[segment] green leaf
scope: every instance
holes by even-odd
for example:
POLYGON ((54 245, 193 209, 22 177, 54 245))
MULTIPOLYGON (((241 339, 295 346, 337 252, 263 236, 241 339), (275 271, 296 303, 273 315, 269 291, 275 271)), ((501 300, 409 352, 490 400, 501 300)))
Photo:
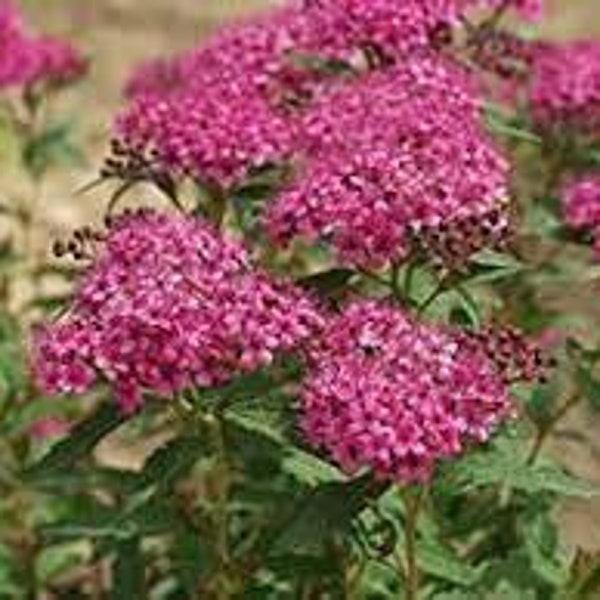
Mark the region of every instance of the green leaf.
POLYGON ((189 597, 193 598, 197 594, 198 582, 205 578, 212 571, 216 559, 213 553, 213 548, 196 532, 187 528, 178 531, 173 542, 171 557, 177 577, 181 583, 181 587, 186 590, 189 597))
POLYGON ((82 152, 75 146, 71 140, 72 127, 70 123, 52 123, 43 131, 28 142, 23 151, 23 162, 35 177, 40 177, 50 168, 58 164, 81 164, 85 161, 82 152))
POLYGON ((84 563, 84 561, 90 558, 90 553, 88 547, 79 543, 68 543, 46 547, 39 552, 36 558, 36 572, 38 580, 44 582, 49 582, 54 578, 84 563))
POLYGON ((555 465, 545 464, 528 465, 524 458, 526 454, 522 444, 517 440, 502 439, 487 448, 475 452, 452 464, 449 469, 462 493, 483 487, 499 485, 529 493, 553 493, 561 495, 588 498, 596 496, 599 492, 596 488, 571 476, 555 465))
POLYGON ((578 384, 582 394, 588 401, 591 407, 595 410, 600 410, 600 382, 594 376, 590 368, 583 365, 578 365, 576 375, 578 384))
POLYGON ((297 501, 291 514, 285 523, 278 527, 268 546, 270 555, 294 554, 317 557, 322 556, 324 551, 335 536, 347 532, 352 521, 366 506, 372 494, 373 482, 369 474, 343 483, 335 482, 321 485, 297 501))
POLYGON ((569 577, 569 569, 568 564, 562 563, 559 554, 557 527, 546 513, 538 513, 527 524, 524 535, 526 550, 530 560, 533 571, 544 580, 555 587, 563 587, 569 577))
POLYGON ((350 269, 338 268, 334 268, 329 270, 317 273, 303 278, 298 281, 299 285, 307 289, 316 291, 322 296, 327 297, 331 296, 345 287, 356 273, 350 269))
POLYGON ((467 587, 475 583, 479 577, 479 573, 466 563, 462 562, 453 552, 437 540, 428 539, 418 540, 417 547, 417 561, 422 570, 430 575, 452 583, 467 587))
POLYGON ((170 487, 190 471, 201 458, 207 456, 210 449, 206 440, 196 435, 187 434, 172 439, 155 451, 147 460, 141 474, 142 485, 153 485, 163 490, 170 487))
POLYGON ((88 456, 95 447, 103 438, 125 422, 127 417, 121 413, 115 403, 105 403, 100 405, 92 415, 72 429, 68 437, 55 444, 41 460, 26 471, 25 475, 29 477, 43 476, 52 471, 68 470, 74 467, 79 460, 88 456))
POLYGON ((341 482, 346 479, 340 470, 332 465, 309 453, 290 446, 284 446, 283 453, 282 470, 293 475, 298 481, 308 486, 313 486, 334 481, 341 482))
POLYGON ((527 415, 533 422, 539 426, 544 426, 550 422, 555 414, 557 401, 560 393, 560 388, 557 378, 552 377, 548 382, 540 383, 531 388, 531 386, 523 387, 515 389, 513 393, 522 399, 527 415))
POLYGON ((141 541, 138 537, 134 537, 120 542, 117 547, 117 551, 112 571, 112 587, 111 600, 126 600, 141 599, 146 597, 145 590, 145 577, 144 560, 141 547, 141 541))
POLYGON ((517 587, 508 581, 502 581, 490 595, 485 597, 488 600, 537 600, 535 591, 528 589, 524 589, 517 587))
POLYGON ((510 255, 489 250, 483 250, 472 257, 467 281, 471 284, 489 284, 516 277, 526 270, 527 266, 514 257, 510 255))

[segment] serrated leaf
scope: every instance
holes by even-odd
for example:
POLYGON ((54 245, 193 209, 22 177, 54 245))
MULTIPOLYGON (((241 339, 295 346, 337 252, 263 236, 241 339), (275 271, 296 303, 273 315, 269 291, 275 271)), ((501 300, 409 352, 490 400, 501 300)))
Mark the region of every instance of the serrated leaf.
POLYGON ((34 478, 39 475, 43 476, 53 471, 69 470, 80 460, 90 454, 98 443, 107 435, 121 425, 127 418, 114 403, 105 403, 100 405, 94 413, 74 427, 66 438, 53 445, 47 454, 43 456, 41 460, 26 471, 25 476, 34 478))
POLYGON ((454 463, 450 469, 463 493, 464 492, 483 487, 500 485, 528 493, 554 493, 562 495, 589 498, 598 495, 599 490, 587 483, 579 480, 563 471, 560 467, 548 464, 527 464, 523 457, 524 453, 521 443, 509 440, 502 440, 490 447, 473 453, 454 463))
POLYGON ((317 557, 322 556, 325 549, 335 535, 347 531, 352 520, 365 508, 370 496, 369 492, 373 487, 371 476, 367 475, 341 484, 336 482, 322 485, 298 500, 289 518, 279 527, 268 543, 268 551, 271 556, 294 554, 317 557))
POLYGON ((281 466, 283 471, 292 475, 300 482, 309 486, 313 486, 334 481, 341 482, 345 480, 345 476, 337 468, 313 455, 295 448, 287 446, 283 448, 284 455, 281 466))
POLYGON ((191 470, 198 460, 208 454, 209 450, 207 441, 196 435, 183 435, 169 441, 158 449, 149 457, 144 466, 140 476, 143 486, 153 485, 161 489, 168 488, 191 470))
POLYGON ((450 550, 445 547, 437 540, 424 539, 417 542, 417 560, 419 565, 424 572, 436 577, 455 584, 467 587, 475 583, 479 577, 479 573, 468 564, 462 561, 450 550))
POLYGON ((549 518, 547 514, 540 513, 527 523, 524 538, 527 552, 533 571, 544 580, 556 587, 562 587, 567 582, 569 574, 568 564, 562 564, 558 555, 558 538, 555 524, 549 518))

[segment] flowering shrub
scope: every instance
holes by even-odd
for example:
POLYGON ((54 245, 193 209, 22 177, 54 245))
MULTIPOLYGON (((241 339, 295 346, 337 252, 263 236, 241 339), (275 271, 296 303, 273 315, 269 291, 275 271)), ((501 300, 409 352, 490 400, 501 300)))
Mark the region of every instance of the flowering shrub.
MULTIPOLYGON (((14 339, 33 320, 28 373, 7 349, 6 397, 0 405, 13 458, 6 486, 0 469, 0 487, 26 515, 0 535, 0 597, 200 599, 439 600, 592 600, 600 595, 600 556, 566 544, 555 509, 565 496, 589 500, 597 491, 544 452, 572 409, 598 409, 600 344, 593 307, 574 305, 571 289, 597 283, 600 156, 595 84, 599 43, 527 40, 503 26, 505 14, 535 20, 543 10, 539 0, 297 0, 219 30, 197 48, 139 66, 125 86, 125 105, 115 119, 114 136, 96 184, 113 185, 103 225, 86 225, 54 243, 54 254, 78 273, 56 314, 41 313, 45 299, 35 284, 41 273, 58 270, 29 255, 25 281, 32 289, 25 307, 9 294, 4 306, 14 339), (123 206, 141 185, 156 187, 168 204, 135 208, 123 206), (136 465, 106 461, 119 445, 143 447, 136 465), (40 516, 33 510, 38 500, 50 508, 40 516)), ((11 5, 3 3, 0 20, 0 81, 26 122, 15 125, 23 145, 22 167, 35 183, 57 162, 44 144, 48 131, 39 124, 39 103, 83 73, 84 62, 69 45, 29 34, 11 5)), ((30 204, 6 212, 28 240, 36 211, 30 204)))

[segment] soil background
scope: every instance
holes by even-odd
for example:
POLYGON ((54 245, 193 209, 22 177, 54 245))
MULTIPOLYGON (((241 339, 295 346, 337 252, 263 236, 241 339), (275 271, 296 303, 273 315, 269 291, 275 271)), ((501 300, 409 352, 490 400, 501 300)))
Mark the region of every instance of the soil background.
MULTIPOLYGON (((111 120, 122 102, 121 93, 123 83, 133 67, 141 61, 154 56, 167 55, 192 46, 224 20, 256 9, 267 4, 266 0, 20 0, 33 25, 40 30, 65 36, 72 40, 90 56, 92 69, 87 80, 61 100, 61 112, 74 120, 78 139, 84 149, 87 159, 85 164, 51 177, 42 190, 41 218, 43 234, 39 236, 40 252, 46 252, 49 238, 66 233, 70 228, 98 219, 102 211, 101 191, 82 196, 74 192, 95 177, 110 136, 111 120)), ((572 413, 565 423, 561 434, 552 441, 552 451, 571 471, 600 485, 600 416, 582 409, 572 413)), ((545 35, 563 38, 587 36, 600 37, 600 0, 547 0, 548 15, 541 27, 545 35)), ((600 551, 600 500, 593 502, 566 502, 562 516, 565 541, 600 551)), ((139 449, 123 447, 116 442, 109 451, 115 461, 128 463, 139 461, 139 449)))

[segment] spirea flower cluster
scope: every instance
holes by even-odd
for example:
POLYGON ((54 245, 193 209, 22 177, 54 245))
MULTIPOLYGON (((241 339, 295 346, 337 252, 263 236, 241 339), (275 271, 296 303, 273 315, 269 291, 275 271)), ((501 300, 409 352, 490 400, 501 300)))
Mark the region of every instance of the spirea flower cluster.
POLYGON ((301 427, 313 444, 324 449, 349 473, 367 466, 382 478, 405 481, 417 481, 429 478, 437 461, 458 455, 469 442, 484 442, 501 421, 510 416, 512 407, 503 378, 478 343, 465 343, 463 334, 416 322, 397 308, 377 301, 361 301, 350 305, 338 316, 329 321, 309 352, 309 368, 301 399, 303 413, 301 427))
POLYGON ((9 0, 0 0, 0 88, 18 86, 31 86, 42 82, 53 87, 65 84, 80 76, 85 69, 85 62, 81 55, 67 42, 53 37, 32 35, 27 31, 21 18, 9 0))
MULTIPOLYGON (((498 210, 507 198, 508 164, 486 135, 478 119, 478 99, 466 75, 459 67, 435 56, 426 56, 380 72, 376 72, 329 90, 304 117, 302 123, 302 143, 305 159, 298 178, 275 199, 266 216, 267 228, 275 239, 284 241, 297 236, 330 239, 345 261, 365 265, 385 263, 388 259, 401 259, 411 250, 411 237, 425 242, 425 229, 439 233, 437 241, 429 235, 429 249, 442 257, 444 242, 470 219, 481 225, 493 213, 494 219, 484 243, 501 238, 508 225, 506 215, 498 210)), ((454 255, 459 256, 473 237, 457 235, 454 255)))
POLYGON ((530 92, 530 100, 533 117, 540 127, 550 129, 559 126, 566 126, 594 136, 600 135, 600 43, 596 41, 573 41, 575 42, 539 44, 533 64, 533 68, 530 92))
POLYGON ((270 363, 276 353, 290 351, 320 325, 321 317, 311 301, 286 283, 277 282, 251 266, 246 252, 236 241, 221 236, 210 225, 196 219, 151 212, 141 212, 119 218, 110 228, 93 265, 78 287, 68 316, 39 330, 35 342, 35 370, 41 386, 49 392, 84 392, 98 379, 109 381, 122 408, 129 412, 140 405, 144 391, 167 396, 190 386, 211 386, 224 382, 238 374, 270 363))
POLYGON ((168 61, 157 61, 143 67, 127 87, 132 101, 117 122, 124 145, 155 156, 161 168, 227 187, 239 182, 252 167, 285 161, 291 164, 295 173, 292 183, 267 207, 263 221, 272 238, 284 244, 297 236, 330 241, 345 261, 366 266, 404 257, 411 249, 411 240, 427 236, 427 251, 447 262, 449 246, 459 263, 482 245, 494 245, 506 235, 507 162, 485 133, 479 114, 481 102, 471 74, 436 47, 436 34, 472 3, 435 0, 399 3, 388 0, 322 0, 285 7, 222 32, 200 48, 168 61), (333 59, 344 74, 333 75, 301 64, 309 56, 326 62, 333 59), (485 224, 473 236, 471 222, 485 224))
POLYGON ((561 199, 563 215, 566 223, 572 228, 589 233, 592 237, 596 258, 600 257, 600 173, 590 173, 568 179, 564 184, 561 191, 561 199))
POLYGON ((564 185, 562 190, 561 197, 563 212, 566 221, 571 227, 578 228, 584 228, 594 230, 600 227, 600 174, 590 174, 569 179, 564 185))

